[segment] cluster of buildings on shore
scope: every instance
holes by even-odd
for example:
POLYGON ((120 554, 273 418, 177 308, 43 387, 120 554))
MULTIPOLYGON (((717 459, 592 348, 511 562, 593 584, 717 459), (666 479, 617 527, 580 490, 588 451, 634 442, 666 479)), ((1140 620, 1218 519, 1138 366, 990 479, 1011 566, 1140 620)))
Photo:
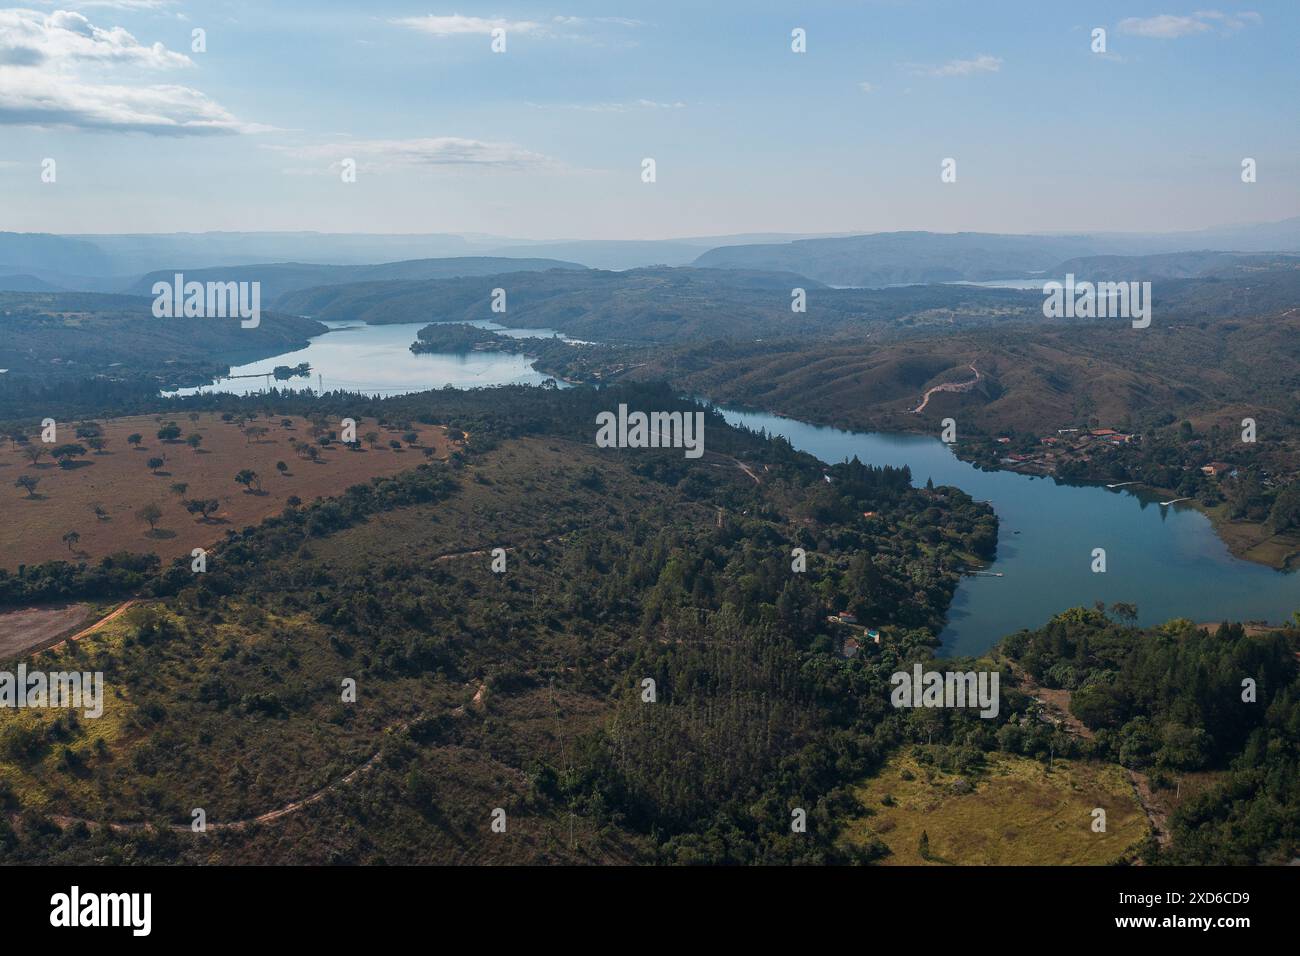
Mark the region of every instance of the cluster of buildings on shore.
MULTIPOLYGON (((1090 460, 1092 449, 1109 446, 1116 447, 1137 443, 1142 439, 1139 434, 1122 432, 1111 428, 1062 428, 1056 434, 1039 438, 1040 451, 1033 453, 1012 453, 1001 458, 1000 463, 1007 466, 1047 472, 1053 471, 1058 461, 1068 458, 1086 462, 1090 460)), ((1010 437, 1003 435, 995 438, 997 444, 1008 445, 1014 440, 1010 437)))

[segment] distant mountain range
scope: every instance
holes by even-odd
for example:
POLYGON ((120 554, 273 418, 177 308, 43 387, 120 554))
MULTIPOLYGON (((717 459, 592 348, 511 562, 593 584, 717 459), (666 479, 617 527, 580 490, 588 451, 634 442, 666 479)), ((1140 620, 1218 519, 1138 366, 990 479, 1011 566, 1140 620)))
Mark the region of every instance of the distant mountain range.
MULTIPOLYGON (((66 235, 0 232, 0 276, 32 276, 54 288, 79 291, 123 292, 146 273, 266 264, 370 265, 429 259, 483 257, 571 260, 592 267, 622 269, 654 264, 682 265, 711 247, 742 243, 785 242, 805 237, 800 234, 753 234, 656 241, 536 241, 484 235, 421 234, 401 235, 294 232, 225 232, 123 235, 66 235)), ((8 288, 0 277, 0 290, 8 288)))
MULTIPOLYGON (((515 272, 558 270, 585 270, 584 266, 562 260, 483 257, 458 257, 441 259, 425 259, 370 265, 332 265, 297 263, 278 263, 182 270, 186 281, 260 281, 262 301, 275 308, 288 294, 311 288, 376 282, 486 276, 515 272)), ((174 270, 148 273, 124 289, 128 294, 151 295, 154 282, 173 280, 174 270)))
MULTIPOLYGON (((145 279, 157 273, 208 271, 207 278, 242 278, 252 266, 275 266, 263 281, 277 283, 277 295, 318 284, 487 274, 545 268, 592 268, 612 270, 673 266, 788 272, 834 286, 880 287, 903 284, 1035 277, 1066 262, 1104 256, 1154 256, 1191 253, 1300 253, 1300 216, 1278 222, 1169 234, 1022 235, 981 233, 893 232, 856 235, 801 235, 772 233, 659 240, 525 240, 475 234, 382 235, 309 233, 188 233, 145 235, 64 235, 0 232, 0 290, 125 292, 140 290, 145 279), (379 269, 377 273, 335 271, 349 268, 379 269), (310 271, 318 269, 318 278, 303 284, 310 271), (435 262, 453 263, 444 272, 435 262)), ((1179 274, 1200 274, 1186 265, 1179 274)))
MULTIPOLYGON (((879 287, 899 284, 1037 277, 1044 272, 1061 273, 1063 263, 1108 256, 1141 257, 1232 252, 1300 252, 1300 217, 1276 223, 1220 230, 1158 235, 1113 234, 1068 236, 967 233, 901 232, 801 240, 782 244, 755 244, 719 247, 700 255, 692 265, 704 268, 759 269, 795 272, 834 286, 879 287)), ((1140 273, 1126 277, 1143 279, 1201 274, 1195 260, 1173 258, 1159 265, 1166 269, 1182 263, 1179 271, 1152 276, 1140 273)))

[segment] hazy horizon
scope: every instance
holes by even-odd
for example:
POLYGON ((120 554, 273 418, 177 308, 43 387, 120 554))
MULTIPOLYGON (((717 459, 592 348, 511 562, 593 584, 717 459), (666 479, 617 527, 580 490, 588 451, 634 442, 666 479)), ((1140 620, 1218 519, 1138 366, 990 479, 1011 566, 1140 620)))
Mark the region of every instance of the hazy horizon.
MULTIPOLYGON (((447 235, 483 241, 535 244, 599 242, 683 242, 705 243, 716 240, 762 237, 780 237, 778 241, 797 241, 804 238, 852 237, 882 233, 986 234, 999 234, 996 230, 973 228, 952 229, 918 227, 906 229, 880 229, 866 228, 814 233, 774 230, 719 234, 679 234, 659 236, 633 236, 604 239, 578 235, 529 236, 448 230, 416 230, 394 231, 356 230, 340 231, 312 229, 243 229, 177 230, 142 232, 114 230, 67 232, 49 232, 45 230, 2 230, 22 234, 52 234, 70 238, 228 234, 293 235, 395 236, 408 237, 447 235)), ((1299 217, 1290 216, 1275 219, 1222 222, 1196 228, 1169 230, 1030 230, 1005 234, 1053 237, 1068 237, 1074 235, 1098 235, 1153 236, 1216 231, 1283 224, 1299 217)))

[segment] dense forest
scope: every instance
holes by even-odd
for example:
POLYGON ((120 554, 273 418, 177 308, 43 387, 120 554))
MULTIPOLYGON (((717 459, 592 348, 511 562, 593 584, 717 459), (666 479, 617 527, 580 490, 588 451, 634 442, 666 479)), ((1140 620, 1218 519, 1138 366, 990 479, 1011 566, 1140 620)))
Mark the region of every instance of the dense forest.
POLYGON ((97 569, 60 562, 3 580, 8 599, 99 596, 112 586, 148 599, 125 617, 121 636, 57 652, 128 690, 107 741, 94 724, 69 718, 7 721, 3 731, 5 798, 18 823, 5 836, 10 859, 85 859, 106 853, 193 860, 198 852, 232 860, 406 858, 474 843, 467 832, 487 821, 436 766, 469 751, 498 769, 469 775, 478 786, 511 768, 532 783, 493 796, 544 828, 573 814, 588 836, 563 849, 509 843, 515 859, 615 851, 624 858, 731 861, 857 858, 834 840, 848 797, 839 788, 868 771, 882 750, 846 732, 883 716, 887 695, 844 693, 857 680, 881 688, 899 655, 930 655, 961 569, 997 546, 993 514, 955 489, 915 489, 907 472, 847 462, 829 469, 784 443, 708 420, 705 458, 696 464, 669 452, 601 454, 591 443, 595 410, 622 401, 637 407, 675 406, 671 392, 645 387, 613 390, 535 390, 434 393, 375 402, 385 420, 443 419, 473 436, 466 453, 363 486, 229 535, 200 576, 182 562, 160 569, 115 558, 97 569), (197 789, 214 821, 243 819, 322 787, 366 760, 383 740, 381 765, 363 787, 341 788, 282 826, 223 832, 200 850, 164 830, 153 843, 136 830, 95 829, 94 822, 184 824, 197 789), (890 655, 857 665, 837 653, 844 636, 826 616, 853 607, 890 635, 890 655), (793 840, 783 821, 796 797, 817 823, 809 840, 793 840), (355 710, 339 706, 329 675, 352 674, 366 693, 355 710), (485 552, 497 544, 510 549, 510 572, 494 576, 485 552), (653 714, 637 711, 645 677, 661 688, 653 714), (290 848, 280 840, 301 826, 320 836, 290 848), (51 826, 50 815, 86 820, 89 831, 51 826), (807 552, 807 571, 792 570, 796 547, 807 552), (486 687, 481 707, 461 688, 486 687), (343 819, 369 820, 365 835, 343 819), (727 817, 726 838, 709 831, 727 817))
POLYGON ((1076 608, 1057 616, 1044 628, 1007 637, 1001 651, 1045 686, 1071 691, 1071 712, 1096 735, 1086 745, 1088 755, 1148 773, 1156 788, 1172 791, 1186 774, 1208 779, 1208 786, 1176 807, 1170 819, 1172 844, 1158 861, 1176 864, 1249 864, 1290 862, 1300 844, 1300 670, 1297 666, 1298 629, 1248 636, 1239 624, 1224 624, 1212 633, 1184 620, 1171 621, 1158 628, 1142 630, 1092 609, 1076 608))

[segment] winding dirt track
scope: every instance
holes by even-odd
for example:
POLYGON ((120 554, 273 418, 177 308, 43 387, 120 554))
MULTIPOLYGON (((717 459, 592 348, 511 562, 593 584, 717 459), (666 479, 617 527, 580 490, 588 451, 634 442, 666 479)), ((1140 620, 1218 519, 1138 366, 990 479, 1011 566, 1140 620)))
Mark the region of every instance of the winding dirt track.
POLYGON ((976 377, 970 381, 959 383, 943 383, 927 390, 924 394, 921 403, 911 412, 918 415, 925 409, 932 395, 937 392, 962 392, 967 391, 979 382, 982 376, 973 363, 968 366, 976 377))
MULTIPOLYGON (((378 749, 368 760, 343 777, 321 788, 307 796, 256 816, 233 821, 206 823, 206 831, 239 830, 252 825, 274 822, 321 800, 330 793, 339 789, 370 769, 377 763, 381 753, 378 749)), ((97 821, 65 815, 54 815, 49 818, 63 830, 81 823, 93 830, 105 825, 97 821)), ((141 822, 109 822, 106 827, 115 832, 126 832, 142 830, 151 825, 141 822)), ((174 832, 194 832, 191 825, 181 824, 170 824, 167 829, 174 832)), ((384 731, 403 729, 407 724, 399 724, 384 731)))
MULTIPOLYGON (((326 785, 304 797, 253 817, 230 821, 206 823, 206 831, 236 831, 252 825, 275 822, 321 800, 329 794, 350 783, 374 767, 382 751, 377 749, 366 761, 341 778, 326 785)), ((67 815, 52 815, 48 818, 62 829, 82 824, 93 830, 105 826, 116 833, 142 830, 151 825, 141 822, 111 822, 104 824, 98 821, 67 815)), ((139 601, 133 599, 124 603, 108 615, 68 640, 77 640, 94 632, 123 613, 139 601)), ((436 557, 434 562, 490 553, 489 549, 450 552, 436 557)), ((190 824, 170 824, 166 829, 176 832, 194 832, 190 824)), ((384 733, 402 730, 409 724, 404 722, 384 729, 384 733)), ((477 705, 482 701, 483 688, 480 687, 472 702, 477 705)), ((546 540, 550 543, 562 539, 562 535, 546 540)), ((464 714, 464 707, 459 707, 453 713, 464 714)), ((505 551, 512 551, 516 548, 510 545, 505 551)), ((15 819, 18 814, 11 814, 11 819, 15 819)))
POLYGON ((97 631, 105 625, 120 616, 133 606, 138 603, 138 599, 133 598, 126 601, 110 613, 93 624, 68 638, 54 645, 50 649, 57 650, 63 647, 67 641, 77 641, 97 631))

